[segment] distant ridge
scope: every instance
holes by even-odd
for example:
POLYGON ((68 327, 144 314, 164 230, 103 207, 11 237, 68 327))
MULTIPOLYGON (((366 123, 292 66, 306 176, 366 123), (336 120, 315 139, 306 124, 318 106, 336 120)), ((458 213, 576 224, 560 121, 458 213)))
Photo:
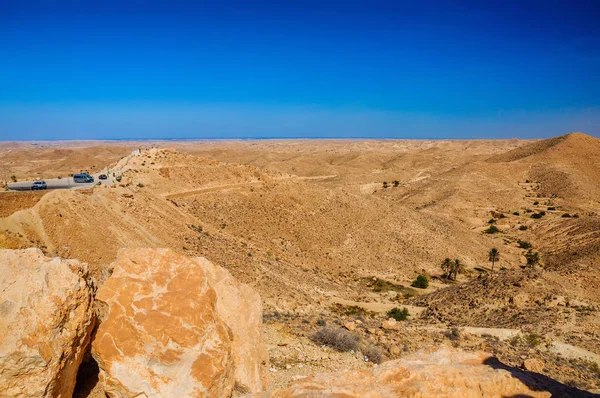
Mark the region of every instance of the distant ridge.
POLYGON ((554 148, 561 147, 568 148, 573 155, 577 155, 577 152, 581 151, 584 153, 600 149, 600 140, 591 136, 578 132, 574 132, 565 135, 539 141, 514 149, 502 154, 493 156, 487 160, 491 162, 512 162, 532 156, 541 155, 554 148))

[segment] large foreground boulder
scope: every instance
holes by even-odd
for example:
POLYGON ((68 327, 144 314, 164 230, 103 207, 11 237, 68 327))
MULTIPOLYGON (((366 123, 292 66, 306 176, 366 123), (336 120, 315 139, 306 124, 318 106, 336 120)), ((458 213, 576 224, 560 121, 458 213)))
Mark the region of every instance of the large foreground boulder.
POLYGON ((259 294, 249 286, 238 281, 224 268, 216 266, 204 258, 195 258, 194 261, 199 264, 209 279, 209 284, 215 289, 217 296, 217 313, 226 324, 231 328, 234 337, 232 351, 234 359, 236 388, 241 391, 256 392, 266 389, 268 353, 262 337, 262 302, 259 294))
POLYGON ((263 344, 260 334, 260 321, 248 323, 247 318, 256 319, 255 312, 260 313, 260 300, 256 294, 234 281, 228 273, 203 259, 194 259, 179 255, 167 249, 128 249, 120 251, 113 265, 115 271, 98 292, 97 300, 105 305, 104 313, 93 344, 92 353, 100 368, 100 379, 107 394, 112 397, 225 397, 232 393, 238 375, 241 385, 251 392, 261 385, 260 370, 253 365, 262 358, 258 354, 252 359, 245 356, 258 353, 263 344))
POLYGON ((291 398, 342 397, 346 398, 429 397, 460 397, 464 398, 497 397, 527 397, 531 398, 556 396, 565 397, 591 396, 579 390, 575 390, 547 378, 541 380, 544 376, 527 373, 501 364, 498 360, 485 353, 469 353, 444 347, 435 351, 431 350, 418 352, 398 360, 389 361, 369 370, 361 370, 347 371, 329 374, 321 374, 292 383, 289 388, 252 395, 256 398, 291 398))
POLYGON ((75 260, 49 259, 38 249, 0 250, 0 396, 17 397, 70 397, 74 389, 77 371, 89 342, 95 324, 94 303, 95 286, 86 265, 75 260))

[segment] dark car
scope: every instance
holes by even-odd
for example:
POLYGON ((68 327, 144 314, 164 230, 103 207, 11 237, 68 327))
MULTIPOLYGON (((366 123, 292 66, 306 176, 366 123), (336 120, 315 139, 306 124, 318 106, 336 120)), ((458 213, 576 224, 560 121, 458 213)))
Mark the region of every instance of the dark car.
POLYGON ((47 189, 47 185, 45 181, 41 180, 43 181, 35 181, 32 185, 31 189, 34 190, 42 190, 47 189))
POLYGON ((103 174, 101 174, 97 177, 101 180, 107 180, 108 176, 107 178, 107 175, 103 174))

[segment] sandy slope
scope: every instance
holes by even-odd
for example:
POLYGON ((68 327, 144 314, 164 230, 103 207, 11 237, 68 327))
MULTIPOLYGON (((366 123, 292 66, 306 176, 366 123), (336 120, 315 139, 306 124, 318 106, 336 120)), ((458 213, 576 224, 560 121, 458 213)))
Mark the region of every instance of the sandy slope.
MULTIPOLYGON (((48 254, 80 259, 95 265, 100 280, 107 275, 106 268, 121 247, 169 247, 184 254, 201 255, 229 269, 237 278, 256 287, 265 302, 266 315, 288 314, 273 327, 285 326, 291 336, 308 336, 323 316, 334 323, 365 316, 364 338, 385 349, 390 357, 400 355, 390 348, 403 345, 408 352, 444 338, 444 333, 422 334, 430 325, 451 326, 520 328, 597 353, 600 345, 600 215, 600 185, 599 140, 578 133, 545 141, 245 141, 169 143, 170 150, 151 149, 138 157, 126 157, 110 167, 124 173, 121 184, 86 192, 66 191, 49 192, 38 201, 23 195, 21 200, 0 194, 4 219, 0 217, 0 247, 40 247, 48 254), (412 316, 405 333, 372 334, 369 329, 378 328, 386 313, 370 313, 371 309, 401 306, 407 296, 421 295, 410 300, 412 316), (419 273, 440 277, 439 263, 446 257, 461 259, 467 269, 457 284, 435 279, 426 291, 410 290, 409 285, 419 273), (526 240, 541 254, 543 271, 523 271, 525 250, 518 247, 518 240, 526 240), (502 251, 499 266, 506 269, 486 277, 488 250, 493 246, 502 251), (381 291, 373 289, 373 277, 393 283, 381 291), (491 217, 502 233, 484 234, 491 217), (543 218, 533 220, 527 211, 547 213, 543 218), (561 217, 565 213, 577 214, 579 218, 561 217)), ((2 159, 27 159, 33 150, 39 151, 43 173, 56 173, 73 167, 68 159, 76 152, 77 167, 107 165, 140 144, 44 146, 16 145, 0 147, 2 159)), ((593 369, 584 364, 566 371, 563 365, 548 368, 559 381, 565 374, 590 388, 593 369)), ((523 354, 506 342, 495 348, 510 361, 518 361, 523 354)), ((552 353, 535 349, 535 355, 548 359, 552 353)), ((37 171, 33 162, 23 169, 23 174, 37 171)), ((283 351, 273 342, 273 358, 283 351)))

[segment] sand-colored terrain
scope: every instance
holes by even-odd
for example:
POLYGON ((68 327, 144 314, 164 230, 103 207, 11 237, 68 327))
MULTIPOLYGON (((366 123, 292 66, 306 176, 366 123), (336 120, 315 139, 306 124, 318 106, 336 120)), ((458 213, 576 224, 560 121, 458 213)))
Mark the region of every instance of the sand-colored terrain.
POLYGON ((543 374, 586 390, 600 391, 600 363, 595 362, 600 350, 600 139, 578 133, 543 141, 410 141, 324 140, 108 143, 103 142, 0 144, 0 164, 7 164, 17 179, 66 175, 83 169, 100 170, 107 167, 124 174, 120 183, 84 191, 0 192, 0 248, 40 247, 46 254, 89 262, 100 282, 106 278, 120 248, 167 247, 184 254, 202 256, 229 270, 235 277, 257 289, 264 303, 265 333, 270 354, 272 386, 282 386, 294 376, 366 366, 360 354, 331 352, 308 339, 320 324, 341 325, 351 320, 360 336, 392 359, 443 342, 470 350, 488 350, 516 367, 526 358, 538 358, 546 364, 543 374), (399 330, 380 328, 388 309, 406 306, 411 314, 399 330), (443 278, 440 263, 446 258, 459 259, 466 268, 453 282, 443 278), (528 267, 522 242, 526 241, 541 256, 538 264, 528 267), (420 273, 429 277, 428 289, 411 288, 411 284, 420 273), (493 246, 502 254, 493 272, 487 254, 493 246), (492 218, 499 233, 485 233, 492 218), (141 146, 142 156, 127 155, 141 146))

